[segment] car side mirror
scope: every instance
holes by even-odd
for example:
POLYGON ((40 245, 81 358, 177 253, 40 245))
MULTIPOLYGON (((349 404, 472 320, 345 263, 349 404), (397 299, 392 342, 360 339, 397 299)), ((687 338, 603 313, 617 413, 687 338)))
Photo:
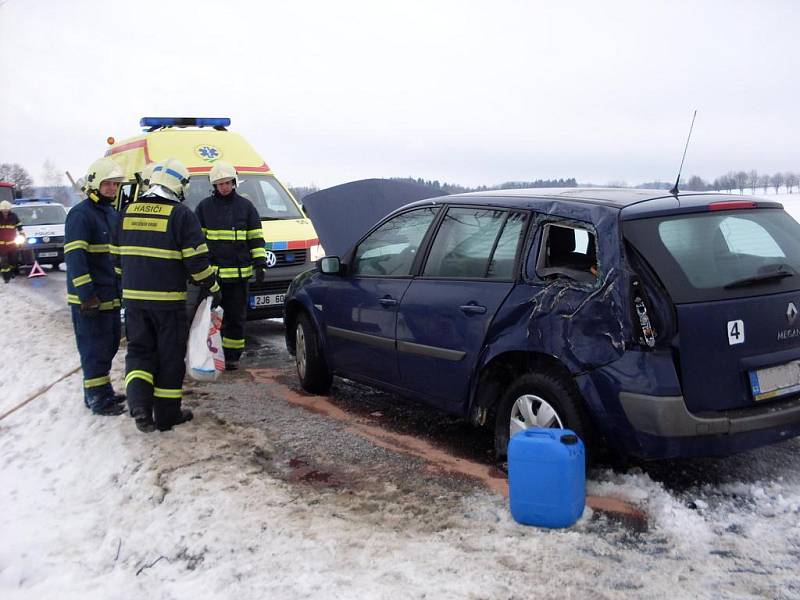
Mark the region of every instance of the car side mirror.
POLYGON ((318 269, 321 273, 326 274, 340 274, 341 270, 341 265, 339 257, 335 256, 330 257, 324 257, 318 260, 318 269))

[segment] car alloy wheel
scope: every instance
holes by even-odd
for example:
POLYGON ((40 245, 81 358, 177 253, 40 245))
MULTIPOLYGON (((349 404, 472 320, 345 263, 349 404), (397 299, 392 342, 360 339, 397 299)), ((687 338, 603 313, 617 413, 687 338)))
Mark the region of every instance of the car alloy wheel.
POLYGON ((509 423, 509 431, 510 437, 520 431, 533 428, 563 428, 563 422, 554 408, 545 400, 539 396, 532 394, 523 394, 516 399, 512 407, 509 423))
POLYGON ((306 376, 307 364, 306 341, 304 331, 301 323, 298 323, 296 329, 296 355, 295 357, 298 374, 301 380, 305 379, 306 376))

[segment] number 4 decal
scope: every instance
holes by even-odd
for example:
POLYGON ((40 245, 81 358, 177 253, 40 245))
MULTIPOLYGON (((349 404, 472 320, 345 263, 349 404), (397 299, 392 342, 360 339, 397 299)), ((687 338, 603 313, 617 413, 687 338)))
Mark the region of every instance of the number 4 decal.
POLYGON ((744 324, 742 320, 736 320, 727 322, 727 332, 729 341, 729 345, 732 345, 744 343, 745 339, 745 335, 744 324))

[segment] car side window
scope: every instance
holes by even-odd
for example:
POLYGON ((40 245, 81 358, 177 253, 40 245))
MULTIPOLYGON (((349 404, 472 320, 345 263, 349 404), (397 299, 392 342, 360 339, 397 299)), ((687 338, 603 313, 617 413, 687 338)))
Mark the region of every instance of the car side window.
POLYGON ((518 213, 509 215, 508 211, 479 208, 454 207, 449 209, 434 239, 423 273, 427 277, 508 279, 512 276, 518 243, 524 224, 524 214, 518 213))
POLYGON ((540 244, 536 270, 537 274, 542 277, 563 277, 586 283, 594 283, 597 278, 597 259, 595 234, 587 229, 562 223, 557 224, 549 223, 544 226, 540 244))
POLYGON ((387 221, 363 240, 356 249, 350 271, 355 275, 372 276, 410 276, 412 266, 420 245, 438 210, 435 206, 403 213, 387 221))

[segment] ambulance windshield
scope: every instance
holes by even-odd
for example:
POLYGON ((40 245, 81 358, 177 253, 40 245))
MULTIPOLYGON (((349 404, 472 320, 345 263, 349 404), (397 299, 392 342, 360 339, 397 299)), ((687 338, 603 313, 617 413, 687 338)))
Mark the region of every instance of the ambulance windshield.
MULTIPOLYGON (((296 204, 273 176, 257 175, 241 175, 237 189, 239 194, 252 202, 255 206, 259 215, 262 220, 276 220, 299 219, 304 218, 296 204)), ((201 201, 211 194, 211 186, 207 175, 196 175, 191 177, 190 183, 186 197, 185 204, 194 210, 201 201)))

